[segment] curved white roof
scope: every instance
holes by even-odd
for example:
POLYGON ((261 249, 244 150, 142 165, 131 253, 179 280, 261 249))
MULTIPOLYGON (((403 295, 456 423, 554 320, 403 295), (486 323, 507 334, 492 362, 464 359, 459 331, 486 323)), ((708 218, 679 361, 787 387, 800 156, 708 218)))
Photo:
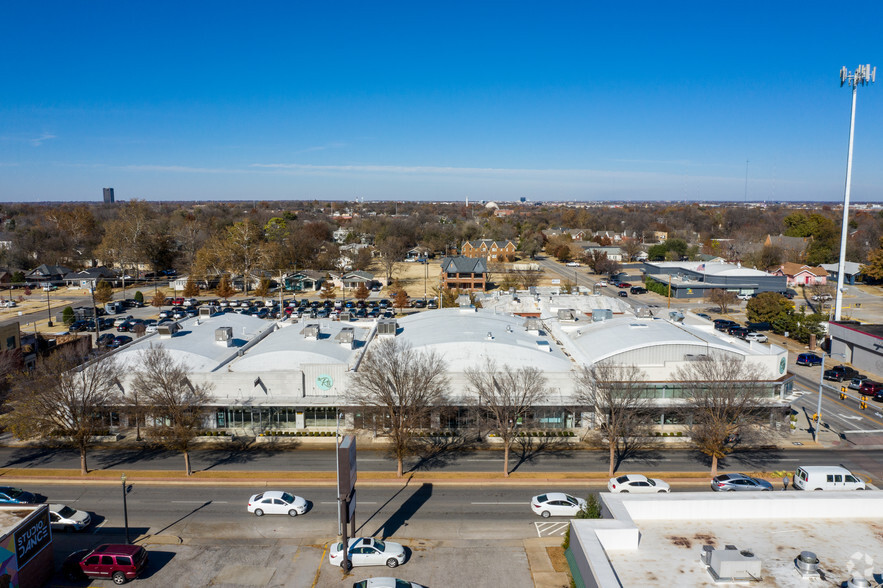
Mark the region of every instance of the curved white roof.
POLYGON ((548 372, 566 372, 572 369, 573 364, 547 332, 531 333, 524 329, 525 317, 497 314, 483 310, 440 309, 408 316, 397 321, 403 332, 398 336, 412 345, 416 351, 436 351, 448 362, 450 370, 459 372, 470 366, 480 366, 485 355, 492 358, 500 365, 536 367, 548 372))

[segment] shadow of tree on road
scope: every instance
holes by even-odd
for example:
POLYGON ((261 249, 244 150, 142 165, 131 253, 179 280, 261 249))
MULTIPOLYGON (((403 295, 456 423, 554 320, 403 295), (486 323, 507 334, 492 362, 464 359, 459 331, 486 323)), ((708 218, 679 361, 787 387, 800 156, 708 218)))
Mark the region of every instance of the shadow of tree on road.
POLYGON ((574 456, 571 445, 561 438, 527 437, 517 437, 512 446, 510 456, 510 463, 514 457, 515 464, 511 468, 509 473, 513 473, 526 463, 532 463, 542 457, 553 457, 563 459, 573 459, 574 456))
POLYGON ((415 441, 412 449, 418 459, 416 461, 405 473, 443 468, 455 462, 466 454, 471 452, 474 447, 473 442, 464 438, 448 437, 444 438, 426 438, 415 441))

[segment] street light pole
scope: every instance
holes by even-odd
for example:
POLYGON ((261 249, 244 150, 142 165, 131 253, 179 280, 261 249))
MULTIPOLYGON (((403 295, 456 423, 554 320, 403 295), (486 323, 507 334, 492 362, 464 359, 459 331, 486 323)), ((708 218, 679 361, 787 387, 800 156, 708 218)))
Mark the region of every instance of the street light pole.
POLYGON ((127 546, 130 542, 129 535, 128 519, 127 514, 127 497, 126 474, 122 472, 121 477, 123 496, 124 515, 125 537, 127 546))
POLYGON ((845 256, 848 231, 848 215, 850 199, 853 153, 854 133, 857 86, 875 82, 876 67, 868 65, 858 65, 854 72, 849 72, 845 66, 840 70, 841 87, 848 83, 852 89, 852 96, 845 189, 842 222, 839 260, 834 315, 834 321, 841 320, 842 296, 845 268, 845 256))
MULTIPOLYGON (((340 437, 339 433, 341 412, 337 410, 336 439, 335 455, 336 467, 335 469, 336 473, 336 491, 338 494, 338 501, 337 499, 338 507, 338 536, 342 536, 343 532, 342 526, 341 513, 342 506, 341 503, 341 499, 339 495, 339 459, 340 437)), ((344 551, 346 551, 346 547, 344 545, 344 551)))
POLYGON ((47 288, 46 292, 47 304, 47 308, 48 320, 47 324, 48 328, 53 326, 51 315, 50 292, 47 288))

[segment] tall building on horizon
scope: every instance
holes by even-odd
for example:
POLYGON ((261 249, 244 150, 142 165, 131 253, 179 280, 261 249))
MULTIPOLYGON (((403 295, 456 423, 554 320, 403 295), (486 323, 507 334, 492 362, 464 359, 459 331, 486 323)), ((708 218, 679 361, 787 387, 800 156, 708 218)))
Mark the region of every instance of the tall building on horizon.
POLYGON ((103 188, 103 197, 104 203, 114 203, 114 188, 103 188))

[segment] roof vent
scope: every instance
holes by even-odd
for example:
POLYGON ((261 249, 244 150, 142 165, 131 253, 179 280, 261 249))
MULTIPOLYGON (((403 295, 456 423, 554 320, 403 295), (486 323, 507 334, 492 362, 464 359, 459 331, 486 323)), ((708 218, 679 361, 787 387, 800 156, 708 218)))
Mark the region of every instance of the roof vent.
POLYGON ((215 329, 215 340, 216 344, 226 347, 230 347, 232 344, 233 335, 233 331, 232 327, 222 327, 215 329))
POLYGON ((648 325, 644 323, 631 323, 628 325, 630 328, 637 329, 648 328, 648 325))
POLYGON ((176 322, 172 322, 157 326, 157 331, 161 339, 171 338, 174 335, 181 330, 180 325, 176 322))
POLYGON ((318 340, 320 332, 320 325, 316 323, 306 324, 302 332, 305 339, 318 340))
POLYGON ((871 588, 872 585, 869 580, 861 577, 856 577, 851 579, 846 583, 847 588, 871 588))
POLYGON ((377 322, 377 334, 380 336, 396 336, 397 332, 397 323, 395 319, 383 319, 377 322))
POLYGON ((559 321, 576 321, 576 311, 573 309, 558 309, 557 316, 559 321))
POLYGON ((546 352, 551 352, 552 348, 549 342, 547 341, 540 340, 535 342, 538 350, 546 352))
POLYGON ((486 336, 486 339, 491 341, 495 339, 495 338, 492 332, 488 332, 486 336))
POLYGON ((820 577, 819 569, 820 565, 820 561, 814 552, 808 551, 803 551, 795 558, 794 562, 797 570, 803 578, 807 578, 820 577))
POLYGON ((512 333, 513 331, 512 327, 511 325, 507 325, 506 328, 506 332, 508 333, 512 333))
POLYGON ((728 546, 722 550, 708 546, 704 546, 699 558, 712 578, 715 582, 758 582, 762 581, 761 566, 761 560, 755 556, 752 550, 748 549, 739 550, 734 546, 728 546))

